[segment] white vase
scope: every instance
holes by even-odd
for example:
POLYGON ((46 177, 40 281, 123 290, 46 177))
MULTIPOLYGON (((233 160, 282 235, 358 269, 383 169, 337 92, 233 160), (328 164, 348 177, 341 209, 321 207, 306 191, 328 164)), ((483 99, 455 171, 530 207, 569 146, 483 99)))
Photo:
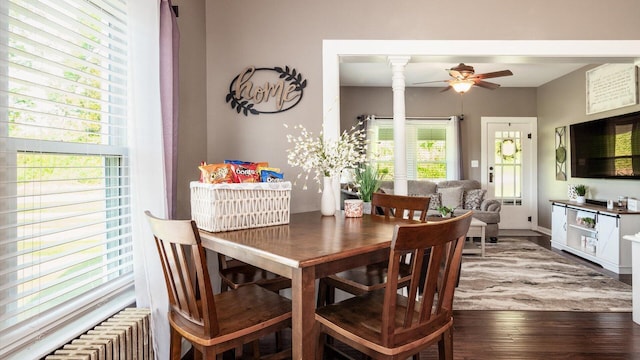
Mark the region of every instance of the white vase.
POLYGON ((586 202, 585 197, 586 196, 582 196, 578 195, 576 197, 576 202, 579 204, 584 204, 586 202))
POLYGON ((363 202, 363 213, 366 214, 371 214, 372 212, 372 207, 371 202, 363 202))
POLYGON ((324 178, 322 194, 321 199, 321 212, 323 216, 334 216, 336 211, 336 205, 335 198, 333 190, 333 182, 331 177, 325 176, 324 178))

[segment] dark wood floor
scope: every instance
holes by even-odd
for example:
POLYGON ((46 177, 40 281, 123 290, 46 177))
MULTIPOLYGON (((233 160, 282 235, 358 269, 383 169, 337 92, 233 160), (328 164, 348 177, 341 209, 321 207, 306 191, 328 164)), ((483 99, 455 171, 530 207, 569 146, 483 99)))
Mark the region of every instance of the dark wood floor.
MULTIPOLYGON (((454 311, 454 359, 514 360, 519 359, 591 359, 595 360, 610 359, 640 359, 640 325, 633 323, 631 313, 544 312, 534 311, 454 311)), ((564 256, 571 258, 626 283, 631 284, 631 275, 619 276, 596 265, 564 252, 556 251, 564 256)), ((526 238, 550 250, 550 241, 548 236, 526 237, 526 238)), ((420 354, 421 359, 437 359, 437 346, 420 354)), ((337 344, 338 348, 353 358, 361 358, 357 352, 337 344)), ((273 348, 273 339, 264 339, 261 345, 264 352, 273 348)), ((333 352, 326 352, 326 359, 339 359, 344 358, 333 352)), ((288 335, 284 334, 286 341, 290 341, 288 335)))

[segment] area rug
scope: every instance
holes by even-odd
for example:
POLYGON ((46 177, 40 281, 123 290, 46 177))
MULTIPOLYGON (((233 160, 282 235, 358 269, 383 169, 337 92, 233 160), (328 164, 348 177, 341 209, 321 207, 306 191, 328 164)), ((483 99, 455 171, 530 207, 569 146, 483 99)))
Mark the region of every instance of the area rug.
POLYGON ((499 229, 498 236, 501 237, 525 236, 534 236, 538 237, 543 235, 540 233, 532 230, 524 229, 499 229))
POLYGON ((497 244, 486 244, 486 256, 472 255, 463 256, 460 282, 455 292, 454 309, 459 310, 522 310, 545 311, 622 312, 632 312, 632 297, 631 286, 609 277, 526 240, 501 238, 497 244))

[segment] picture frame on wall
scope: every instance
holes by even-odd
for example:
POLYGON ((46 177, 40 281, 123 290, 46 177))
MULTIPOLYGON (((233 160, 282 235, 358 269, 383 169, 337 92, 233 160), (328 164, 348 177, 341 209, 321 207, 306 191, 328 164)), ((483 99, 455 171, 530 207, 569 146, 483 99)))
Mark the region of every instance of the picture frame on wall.
POLYGON ((555 127, 555 154, 556 180, 565 181, 567 180, 566 165, 567 156, 566 137, 566 126, 555 127))
POLYGON ((638 104, 638 67, 633 64, 619 64, 605 64, 597 67, 586 72, 586 114, 592 114, 638 104))

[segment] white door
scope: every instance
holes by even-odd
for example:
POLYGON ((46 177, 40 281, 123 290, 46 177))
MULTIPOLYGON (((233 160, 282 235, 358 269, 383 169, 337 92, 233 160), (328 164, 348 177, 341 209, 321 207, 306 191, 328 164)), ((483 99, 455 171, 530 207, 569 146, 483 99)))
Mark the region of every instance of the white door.
POLYGON ((537 229, 537 216, 536 145, 536 118, 510 117, 483 117, 481 121, 482 131, 482 179, 483 187, 487 189, 487 197, 499 200, 502 204, 500 228, 507 229, 537 229))

